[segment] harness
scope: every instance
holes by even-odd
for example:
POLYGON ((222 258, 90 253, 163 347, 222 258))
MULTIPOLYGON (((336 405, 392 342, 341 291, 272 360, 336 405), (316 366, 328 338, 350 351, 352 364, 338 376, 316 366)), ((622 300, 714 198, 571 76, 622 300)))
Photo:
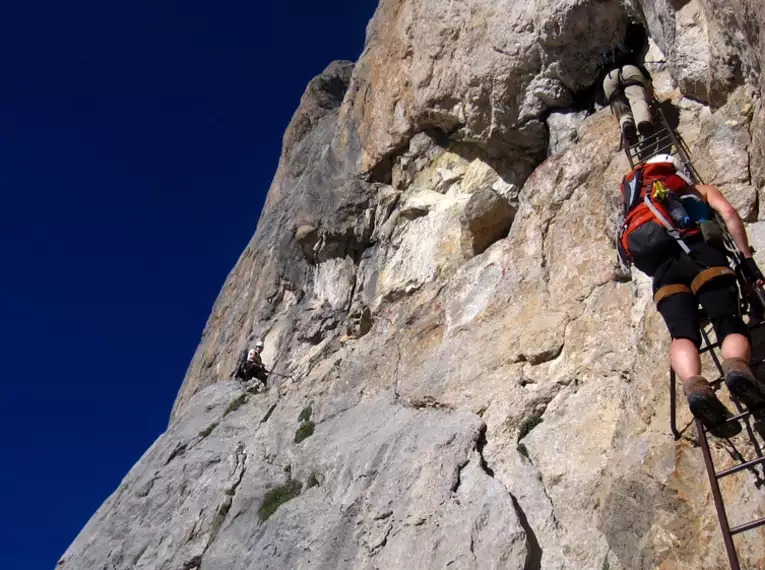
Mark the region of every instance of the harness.
POLYGON ((608 99, 609 104, 624 91, 627 87, 634 86, 646 87, 643 83, 636 79, 624 79, 623 68, 627 65, 632 65, 636 67, 644 78, 650 80, 650 76, 648 76, 646 71, 640 66, 634 53, 623 44, 619 43, 605 53, 601 54, 600 61, 600 68, 605 77, 615 70, 618 70, 617 78, 618 88, 608 99))
MULTIPOLYGON (((624 64, 618 67, 617 80, 619 88, 612 93, 607 102, 611 105, 615 99, 620 96, 627 87, 634 86, 645 87, 644 83, 636 79, 629 79, 625 80, 623 73, 624 64)), ((642 75, 644 75, 643 71, 640 70, 642 75)), ((624 65, 630 65, 629 63, 624 65)))
POLYGON ((701 289, 710 282, 721 277, 736 277, 735 271, 729 267, 715 266, 706 269, 700 272, 693 280, 690 287, 682 284, 672 284, 664 286, 658 289, 654 295, 654 302, 657 307, 664 299, 677 294, 693 294, 695 297, 701 289))

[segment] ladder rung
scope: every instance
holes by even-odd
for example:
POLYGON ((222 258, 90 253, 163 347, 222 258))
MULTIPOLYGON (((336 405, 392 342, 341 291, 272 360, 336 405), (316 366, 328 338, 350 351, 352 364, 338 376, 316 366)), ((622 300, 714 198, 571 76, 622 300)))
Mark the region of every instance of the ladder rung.
POLYGON ((645 145, 660 145, 674 142, 670 136, 661 136, 654 138, 657 135, 650 135, 652 136, 646 137, 641 141, 645 145))
POLYGON ((638 159, 641 152, 643 152, 644 147, 661 147, 674 143, 670 137, 653 138, 657 135, 650 135, 637 144, 632 146, 627 145, 627 153, 634 158, 638 159))
POLYGON ((733 535, 749 530, 756 528, 765 524, 765 517, 757 520, 744 524, 738 526, 730 529, 730 534, 733 535))
POLYGON ((714 344, 708 345, 702 348, 699 352, 702 354, 711 350, 715 348, 719 347, 719 343, 715 342, 714 344))
POLYGON ((715 474, 716 478, 720 479, 726 476, 736 473, 740 471, 748 468, 765 462, 765 457, 761 457, 738 465, 722 471, 715 474))
POLYGON ((670 133, 666 132, 659 132, 648 136, 643 139, 643 142, 654 142, 662 140, 671 141, 672 138, 670 133))
POLYGON ((727 423, 731 423, 736 422, 747 417, 747 416, 751 415, 751 411, 747 410, 726 420, 727 423))

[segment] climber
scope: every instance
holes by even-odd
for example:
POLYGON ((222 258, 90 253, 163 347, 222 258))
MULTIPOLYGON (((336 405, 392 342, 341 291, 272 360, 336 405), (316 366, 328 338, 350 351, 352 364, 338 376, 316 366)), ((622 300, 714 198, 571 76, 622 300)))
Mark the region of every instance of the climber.
POLYGON ((258 340, 254 348, 250 349, 247 353, 246 358, 242 358, 236 372, 235 377, 242 379, 242 381, 247 382, 254 378, 259 379, 264 390, 267 386, 268 372, 263 363, 260 354, 263 352, 264 344, 262 340, 258 340))
MULTIPOLYGON (((612 111, 619 122, 624 139, 629 147, 637 147, 640 142, 638 134, 644 141, 654 133, 649 104, 653 96, 651 76, 640 62, 640 56, 648 44, 644 25, 632 22, 628 27, 623 41, 601 55, 598 79, 590 90, 588 113, 593 113, 595 100, 606 101, 610 104, 612 111), (602 85, 602 91, 597 89, 602 85)), ((648 151, 646 146, 641 152, 645 155, 648 151)))
POLYGON ((722 246, 713 240, 714 231, 706 231, 714 221, 714 212, 718 213, 744 258, 740 268, 751 282, 762 285, 765 279, 754 260, 742 220, 736 210, 716 187, 708 185, 693 185, 681 161, 664 153, 639 164, 625 176, 621 186, 625 214, 618 233, 617 246, 620 257, 653 278, 654 301, 671 334, 670 363, 682 383, 692 412, 716 437, 731 437, 742 430, 738 422, 725 422, 733 415, 717 398, 710 384, 701 374, 699 303, 712 324, 721 347, 725 380, 729 389, 759 418, 765 413, 765 385, 756 378, 750 368, 751 347, 746 326, 739 316, 737 280, 722 246))

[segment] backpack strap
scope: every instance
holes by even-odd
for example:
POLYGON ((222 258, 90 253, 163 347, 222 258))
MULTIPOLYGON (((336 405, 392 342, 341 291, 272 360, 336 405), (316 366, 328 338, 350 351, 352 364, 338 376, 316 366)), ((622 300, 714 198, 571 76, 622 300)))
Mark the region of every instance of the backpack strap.
POLYGON ((680 236, 678 231, 664 216, 656 207, 652 202, 648 193, 647 192, 644 198, 644 202, 651 212, 667 231, 670 236, 674 239, 686 254, 690 254, 690 249, 680 236))
POLYGON ((621 188, 623 200, 623 213, 625 214, 638 204, 643 188, 643 170, 642 165, 637 165, 631 172, 621 183, 621 188))

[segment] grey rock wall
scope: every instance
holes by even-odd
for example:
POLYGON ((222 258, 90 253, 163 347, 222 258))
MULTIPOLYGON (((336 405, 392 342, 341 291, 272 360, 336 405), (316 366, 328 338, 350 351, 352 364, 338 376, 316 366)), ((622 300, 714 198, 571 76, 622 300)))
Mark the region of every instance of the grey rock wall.
POLYGON ((208 387, 193 398, 173 427, 155 443, 80 536, 58 566, 65 568, 331 568, 370 567, 370 558, 387 568, 411 565, 421 568, 491 568, 522 567, 534 551, 510 494, 486 469, 482 454, 483 423, 475 415, 406 408, 397 403, 391 393, 351 403, 347 409, 311 409, 318 426, 314 435, 295 446, 291 440, 299 425, 300 401, 249 394, 230 381, 208 387), (293 484, 301 491, 263 522, 261 500, 269 488, 293 484))
MULTIPOLYGON (((59 569, 418 568, 614 569, 715 569, 728 567, 699 449, 690 431, 677 443, 668 435, 667 333, 651 303, 650 284, 641 274, 625 275, 616 264, 613 242, 618 182, 627 168, 615 121, 607 109, 586 118, 572 106, 576 94, 595 78, 595 55, 620 36, 630 17, 645 18, 653 40, 647 60, 659 97, 667 101, 705 179, 719 185, 748 221, 755 245, 765 253, 763 221, 762 39, 765 11, 756 0, 504 1, 382 0, 368 31, 367 44, 357 64, 335 63, 311 83, 285 135, 282 158, 255 234, 221 290, 174 407, 170 425, 86 526, 58 563, 59 569), (236 358, 258 336, 265 339, 264 361, 296 381, 276 380, 267 394, 250 393, 231 381, 236 358)), ((765 503, 750 471, 724 480, 723 489, 734 524, 764 516, 765 503)), ((765 568, 765 530, 737 537, 743 568, 765 568)), ((719 469, 734 464, 729 449, 717 441, 712 447, 719 469)), ((752 454, 743 436, 736 447, 752 454)), ((690 420, 683 405, 679 421, 690 420)))

